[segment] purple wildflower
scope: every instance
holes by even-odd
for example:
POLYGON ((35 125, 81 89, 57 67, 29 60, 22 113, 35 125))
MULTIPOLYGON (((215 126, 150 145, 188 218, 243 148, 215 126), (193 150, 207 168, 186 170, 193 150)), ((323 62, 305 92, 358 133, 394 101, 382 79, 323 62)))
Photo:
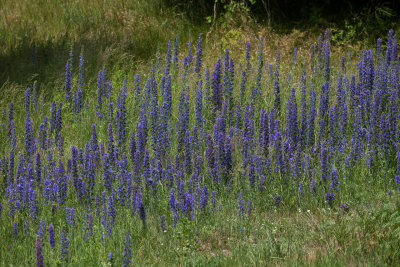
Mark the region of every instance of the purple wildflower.
POLYGON ((75 214, 75 210, 74 208, 66 207, 66 220, 68 224, 71 224, 71 226, 75 226, 76 221, 75 214))
POLYGON ((213 72, 212 83, 212 98, 215 111, 216 110, 220 110, 222 106, 222 93, 221 74, 221 60, 219 59, 216 64, 213 72))
POLYGON ((132 257, 131 240, 130 234, 131 233, 127 232, 125 240, 124 253, 123 257, 123 261, 122 266, 126 267, 130 265, 132 261, 132 257))
POLYGON ((337 169, 334 167, 332 167, 331 175, 330 179, 331 177, 331 191, 333 192, 337 192, 339 191, 339 187, 338 174, 337 169))
POLYGON ((82 51, 79 58, 79 81, 78 85, 80 90, 82 90, 84 88, 85 84, 85 68, 84 63, 85 65, 84 55, 83 51, 82 51))
POLYGON ((325 198, 329 206, 332 207, 333 203, 335 199, 335 193, 329 192, 331 193, 325 193, 325 198))
POLYGON ((146 225, 146 213, 143 201, 142 200, 142 193, 138 192, 136 196, 136 210, 139 216, 142 221, 144 228, 146 225))
POLYGON ((165 232, 167 228, 165 220, 165 216, 163 215, 161 215, 160 220, 160 228, 163 229, 161 230, 165 232))
POLYGON ((46 228, 48 228, 49 240, 50 245, 54 250, 55 244, 55 239, 54 232, 54 228, 52 224, 51 224, 46 228))
POLYGON ((13 236, 13 240, 17 239, 18 235, 18 223, 16 222, 13 223, 13 228, 12 232, 13 236))
POLYGON ((70 240, 67 236, 67 233, 66 228, 62 228, 61 235, 61 251, 60 255, 61 257, 61 261, 68 263, 69 261, 69 248, 70 240))
POLYGON ((345 203, 343 203, 340 207, 343 211, 347 213, 348 212, 350 208, 349 205, 348 205, 345 203))
POLYGON ((248 202, 247 214, 249 218, 251 216, 253 209, 253 201, 251 198, 248 202))
POLYGON ((38 237, 37 236, 35 245, 36 247, 36 266, 39 267, 43 267, 44 265, 44 260, 42 248, 42 239, 38 237))
POLYGON ((198 40, 197 43, 196 61, 195 64, 195 72, 199 75, 200 75, 202 64, 203 45, 202 34, 199 34, 198 40))
POLYGON ((275 194, 274 198, 274 202, 277 209, 279 207, 282 200, 282 196, 278 194, 275 194))
POLYGON ((65 100, 68 101, 71 97, 71 89, 72 71, 71 60, 67 60, 66 66, 65 69, 66 74, 65 79, 65 91, 66 95, 65 96, 65 100))

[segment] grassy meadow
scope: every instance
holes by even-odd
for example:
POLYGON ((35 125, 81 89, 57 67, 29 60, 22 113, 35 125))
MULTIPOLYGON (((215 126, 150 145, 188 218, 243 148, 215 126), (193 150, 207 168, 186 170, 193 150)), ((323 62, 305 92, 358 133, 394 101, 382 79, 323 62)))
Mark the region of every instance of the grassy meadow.
POLYGON ((181 10, 160 1, 125 1, 71 0, 59 2, 50 0, 22 1, 5 0, 0 4, 0 265, 5 266, 221 266, 264 265, 369 266, 396 266, 400 264, 400 75, 397 32, 388 29, 376 42, 337 43, 332 40, 336 29, 296 30, 282 34, 260 24, 245 13, 234 13, 232 20, 213 25, 192 22, 181 10))

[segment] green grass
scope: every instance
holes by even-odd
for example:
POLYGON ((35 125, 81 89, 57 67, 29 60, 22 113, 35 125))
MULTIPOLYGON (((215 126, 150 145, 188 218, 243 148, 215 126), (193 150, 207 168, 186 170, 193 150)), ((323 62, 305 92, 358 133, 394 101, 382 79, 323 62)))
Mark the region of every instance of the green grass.
MULTIPOLYGON (((76 208, 76 227, 65 224, 65 207, 56 208, 53 215, 51 203, 40 205, 40 217, 46 219, 46 226, 51 223, 55 226, 56 244, 55 249, 50 248, 47 231, 44 240, 44 257, 46 266, 60 266, 60 227, 67 226, 70 239, 70 266, 118 266, 122 263, 125 235, 128 230, 132 237, 133 265, 173 266, 177 265, 202 266, 282 265, 351 266, 397 266, 400 262, 400 196, 396 191, 391 198, 387 195, 388 188, 394 190, 395 163, 382 157, 377 159, 369 169, 362 160, 349 172, 344 170, 344 158, 333 159, 339 171, 340 193, 331 208, 326 202, 322 186, 314 194, 309 191, 309 179, 305 176, 285 184, 273 173, 266 178, 265 191, 260 197, 258 190, 250 187, 248 180, 241 168, 241 148, 238 140, 232 139, 235 171, 229 193, 226 187, 212 184, 208 173, 204 177, 209 185, 209 192, 217 193, 215 211, 210 200, 206 210, 196 216, 196 220, 181 219, 174 228, 172 214, 168 205, 169 189, 160 184, 156 195, 144 190, 144 200, 148 217, 145 228, 130 207, 119 207, 112 237, 105 235, 103 244, 99 226, 100 218, 95 215, 94 235, 84 243, 85 213, 89 206, 78 204, 76 190, 69 190, 66 206, 76 208), (253 210, 250 216, 238 217, 238 194, 243 189, 246 207, 249 200, 253 200, 253 210), (284 197, 278 209, 274 205, 274 196, 277 192, 284 197), (166 216, 167 230, 163 231, 159 224, 161 214, 166 216), (346 213, 338 207, 342 203, 348 203, 351 209, 346 213), (304 195, 298 193, 299 182, 304 182, 304 195), (114 256, 111 264, 107 258, 110 251, 114 256)), ((164 5, 162 1, 65 1, 63 5, 56 1, 22 1, 15 3, 9 0, 0 3, 0 50, 0 107, 6 107, 10 101, 15 101, 15 118, 18 140, 17 151, 24 151, 25 124, 23 106, 25 88, 37 80, 40 95, 45 97, 43 112, 35 110, 32 115, 36 135, 44 115, 49 114, 52 101, 64 101, 64 68, 71 46, 75 55, 73 89, 77 90, 78 56, 83 50, 86 61, 86 85, 83 96, 89 106, 83 110, 80 121, 74 118, 71 103, 64 103, 63 116, 64 156, 53 151, 54 160, 65 162, 71 155, 71 145, 82 147, 91 139, 91 126, 95 121, 100 142, 107 143, 107 120, 98 121, 95 117, 95 105, 97 72, 104 64, 107 68, 107 79, 113 81, 114 89, 110 100, 115 102, 125 78, 128 86, 127 119, 128 129, 136 129, 141 102, 133 97, 133 80, 135 74, 140 73, 143 87, 159 46, 164 60, 168 41, 180 34, 180 59, 182 63, 188 39, 195 43, 198 33, 203 32, 206 37, 204 65, 212 70, 218 57, 223 58, 224 49, 229 48, 236 64, 234 97, 239 100, 239 62, 243 61, 244 43, 251 40, 253 70, 243 105, 249 103, 249 89, 255 82, 258 38, 264 36, 264 63, 274 63, 276 47, 280 44, 282 53, 281 75, 282 109, 284 111, 291 87, 298 88, 303 64, 309 60, 309 46, 317 40, 313 33, 294 31, 287 35, 279 35, 251 21, 250 27, 235 23, 219 26, 207 37, 207 25, 194 25, 175 9, 164 5), (291 64, 293 47, 299 47, 297 65, 291 64), (36 61, 31 62, 32 48, 36 48, 36 61)), ((0 190, 0 201, 4 207, 0 221, 0 266, 33 266, 36 260, 34 246, 38 221, 30 221, 30 235, 23 234, 28 211, 18 212, 14 219, 10 218, 4 190, 0 190), (18 237, 13 240, 12 225, 18 223, 18 237)), ((345 44, 332 50, 332 80, 335 87, 340 70, 340 56, 352 51, 352 60, 347 73, 355 73, 355 64, 359 47, 345 44)), ((271 107, 273 103, 273 85, 269 82, 267 73, 263 72, 262 84, 264 89, 257 107, 256 119, 261 106, 271 107)), ((171 126, 176 128, 179 96, 183 86, 180 76, 173 76, 173 110, 171 126)), ((10 142, 6 132, 0 131, 0 156, 8 157, 10 142)), ((187 84, 193 97, 197 78, 191 72, 187 84)), ((101 197, 103 187, 99 182, 96 186, 97 197, 101 197)), ((171 157, 175 156, 176 139, 168 152, 171 157)), ((315 161, 316 176, 320 176, 320 163, 315 161)), ((102 209, 93 204, 90 209, 93 214, 102 209)), ((319 90, 323 80, 318 76, 315 86, 319 90)), ((192 97, 190 113, 194 114, 194 101, 192 97)), ((212 131, 212 124, 208 122, 207 129, 212 131)), ((300 93, 298 89, 298 104, 300 110, 300 93)), ((101 179, 101 172, 97 171, 96 178, 101 179)), ((190 128, 195 124, 192 114, 190 128)), ((39 204, 45 203, 40 195, 39 204)), ((47 162, 45 152, 42 161, 47 162)))
MULTIPOLYGON (((99 227, 94 226, 94 237, 87 242, 83 242, 83 229, 84 225, 83 211, 77 211, 77 224, 75 228, 69 227, 69 235, 73 236, 70 249, 71 266, 89 266, 108 265, 107 254, 113 252, 114 262, 117 266, 121 264, 125 232, 129 230, 132 236, 133 265, 215 265, 219 266, 252 264, 253 265, 343 265, 397 265, 400 256, 398 240, 400 236, 399 230, 400 215, 398 194, 390 200, 383 192, 372 199, 351 205, 350 213, 345 213, 341 210, 307 204, 308 196, 303 199, 301 207, 292 208, 285 205, 280 209, 263 208, 261 203, 257 203, 252 215, 239 220, 236 213, 237 202, 230 197, 221 197, 217 202, 223 204, 221 211, 211 212, 198 221, 181 220, 175 229, 171 224, 172 219, 167 217, 166 221, 169 225, 166 231, 162 231, 158 223, 159 217, 149 216, 147 228, 143 229, 142 225, 135 215, 131 215, 130 209, 120 209, 111 239, 105 236, 105 242, 102 246, 99 227)), ((17 240, 13 240, 11 221, 2 217, 0 229, 2 233, 1 265, 31 265, 35 261, 34 242, 34 233, 29 237, 23 237, 23 219, 16 217, 20 232, 17 240)), ((44 253, 45 263, 51 266, 59 265, 59 232, 65 218, 65 212, 59 209, 53 217, 50 211, 52 207, 46 206, 45 219, 52 222, 56 231, 56 247, 52 250, 48 244, 48 237, 44 239, 44 253)), ((272 202, 272 196, 266 193, 264 197, 257 199, 265 205, 272 202)), ((160 191, 159 199, 165 199, 165 194, 160 191)), ((153 214, 157 210, 149 210, 149 214, 153 214)), ((166 203, 159 202, 159 207, 166 203)))
POLYGON ((148 65, 149 60, 154 57, 158 46, 161 50, 166 51, 166 40, 174 39, 177 34, 183 42, 196 37, 200 31, 205 31, 204 26, 189 23, 183 15, 166 6, 163 2, 158 0, 146 1, 139 0, 135 1, 90 1, 74 0, 61 2, 46 0, 22 1, 15 2, 6 0, 0 3, 0 68, 0 86, 1 106, 11 101, 19 102, 26 87, 31 86, 35 80, 39 81, 39 91, 50 99, 54 97, 54 91, 63 90, 63 71, 71 46, 75 55, 79 55, 83 49, 85 53, 88 80, 95 80, 99 69, 104 65, 124 71, 134 71, 148 65), (31 59, 35 53, 35 60, 31 59), (8 94, 11 90, 13 94, 8 94))

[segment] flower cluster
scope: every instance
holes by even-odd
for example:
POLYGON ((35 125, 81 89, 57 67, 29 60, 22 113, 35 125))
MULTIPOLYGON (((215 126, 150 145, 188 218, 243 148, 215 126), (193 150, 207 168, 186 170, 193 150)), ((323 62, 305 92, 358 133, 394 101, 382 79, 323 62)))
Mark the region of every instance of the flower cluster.
MULTIPOLYGON (((72 260, 68 246, 80 236, 85 241, 96 241, 98 232, 102 245, 117 239, 127 219, 134 228, 142 225, 143 233, 156 221, 162 235, 171 225, 180 230, 180 226, 205 223, 212 216, 223 216, 228 207, 236 212, 240 222, 247 218, 255 219, 261 203, 277 211, 312 200, 317 205, 324 203, 331 208, 337 207, 347 213, 350 208, 346 203, 351 182, 375 183, 362 177, 352 178, 360 173, 385 178, 385 182, 376 181, 379 189, 384 185, 389 197, 400 190, 399 102, 399 57, 396 36, 390 31, 385 53, 380 39, 376 51, 365 49, 360 54, 354 75, 347 59, 343 59, 339 69, 331 59, 329 30, 310 49, 311 57, 299 64, 301 50, 295 49, 288 66, 281 64, 281 47, 277 48, 275 60, 267 65, 262 37, 252 63, 250 43, 246 42, 244 58, 237 60, 229 49, 222 50, 221 58, 214 60, 212 68, 205 66, 202 34, 198 37, 197 46, 189 42, 186 55, 179 55, 179 37, 168 43, 164 60, 161 46, 158 50, 155 64, 148 73, 107 81, 105 66, 98 73, 96 98, 90 99, 91 85, 86 76, 84 53, 80 55, 77 79, 73 79, 72 54, 65 65, 65 101, 57 97, 38 108, 38 91, 36 85, 26 89, 24 102, 19 108, 12 103, 2 109, 1 121, 0 190, 4 195, 0 202, 0 218, 9 222, 4 224, 14 241, 31 240, 32 252, 35 244, 37 266, 43 266, 47 239, 53 252, 60 243, 60 262, 67 263, 72 260), (30 236, 30 228, 37 227, 37 238, 30 236), (113 92, 113 84, 122 87, 119 92, 113 92), (290 68, 287 78, 283 72, 290 68)), ((128 231, 125 237, 123 266, 132 264, 132 238, 128 231)), ((108 262, 118 258, 110 254, 108 262)))

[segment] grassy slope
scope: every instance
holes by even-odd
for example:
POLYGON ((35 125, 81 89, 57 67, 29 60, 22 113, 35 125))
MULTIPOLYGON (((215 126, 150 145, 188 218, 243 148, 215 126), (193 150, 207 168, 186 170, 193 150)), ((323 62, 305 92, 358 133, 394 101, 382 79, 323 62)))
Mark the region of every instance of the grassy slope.
MULTIPOLYGON (((378 265, 399 263, 398 244, 399 235, 398 231, 400 214, 398 193, 389 199, 386 193, 387 186, 368 173, 362 173, 361 177, 354 175, 342 183, 345 199, 351 206, 351 214, 345 214, 337 209, 322 208, 323 195, 315 197, 308 194, 302 199, 284 200, 282 205, 277 211, 273 206, 273 196, 278 185, 270 184, 263 197, 257 197, 257 192, 246 192, 246 201, 251 198, 255 199, 253 215, 243 220, 237 218, 237 191, 229 195, 222 191, 218 193, 216 216, 210 211, 200 222, 183 221, 173 230, 171 215, 167 215, 168 230, 165 234, 159 228, 155 214, 166 214, 168 190, 161 188, 158 197, 164 201, 150 206, 147 231, 142 230, 140 223, 127 208, 125 217, 117 221, 112 239, 105 247, 101 246, 99 229, 95 227, 95 238, 88 246, 82 242, 84 231, 76 232, 70 252, 73 257, 73 265, 107 265, 107 253, 112 250, 115 255, 117 265, 121 263, 125 231, 129 228, 133 235, 133 263, 164 265, 172 264, 205 265, 276 265, 308 264, 323 265, 378 265), (218 210, 219 203, 223 203, 222 210, 218 210)), ((182 48, 188 39, 195 40, 198 32, 207 32, 207 28, 190 24, 182 15, 159 4, 137 1, 90 1, 66 1, 64 6, 58 5, 56 1, 39 0, 22 2, 4 1, 0 2, 0 33, 6 38, 0 39, 0 84, 1 108, 10 101, 16 102, 17 130, 22 141, 24 128, 22 104, 25 88, 37 80, 41 92, 45 97, 45 111, 49 110, 48 102, 54 99, 61 101, 63 96, 64 68, 70 47, 73 43, 76 56, 84 46, 87 63, 87 87, 86 98, 91 99, 95 92, 97 71, 104 65, 108 66, 109 76, 115 84, 114 99, 126 76, 131 93, 134 73, 147 73, 157 48, 161 47, 164 59, 167 41, 179 33, 182 48), (32 47, 36 47, 36 61, 31 61, 32 47)), ((299 47, 299 63, 309 59, 308 48, 316 39, 314 35, 304 32, 297 32, 284 36, 278 36, 256 25, 248 27, 234 23, 214 30, 207 41, 205 64, 211 67, 222 53, 222 48, 229 47, 236 62, 242 61, 244 43, 248 40, 252 41, 252 58, 255 65, 257 40, 259 36, 264 36, 266 62, 274 62, 275 50, 279 42, 282 47, 282 73, 286 73, 281 81, 284 89, 287 81, 287 73, 292 73, 292 85, 297 87, 301 68, 291 68, 291 52, 294 47, 299 47)), ((0 247, 0 264, 32 265, 35 259, 32 242, 24 242, 21 234, 18 242, 12 242, 12 222, 3 216, 0 220, 0 232, 4 233, 0 247)), ((64 113, 66 157, 70 157, 69 145, 82 145, 90 139, 90 126, 94 118, 94 103, 90 102, 89 112, 85 112, 80 124, 76 124, 68 111, 64 113)), ((52 217, 49 206, 46 217, 50 218, 57 230, 57 240, 59 240, 59 228, 65 216, 63 212, 58 212, 52 217)), ((58 262, 59 252, 57 245, 56 250, 44 249, 45 262, 54 265, 58 262)), ((136 124, 138 108, 128 108, 128 123, 130 129, 136 124)), ((347 50, 342 47, 334 50, 332 58, 334 66, 339 66, 337 57, 347 50)), ((106 140, 106 123, 98 123, 99 140, 106 140)), ((265 103, 270 107, 273 99, 271 87, 267 86, 264 98, 265 103)), ((78 228, 83 229, 83 212, 77 214, 78 228)), ((0 155, 9 150, 8 144, 2 143, 0 155)), ((135 107, 135 100, 128 97, 128 106, 135 107)), ((24 221, 16 217, 22 234, 24 221)), ((288 92, 285 88, 282 99, 286 101, 288 92)), ((235 186, 241 182, 237 173, 235 186)), ((78 61, 75 56, 75 74, 78 61)), ((176 86, 176 99, 180 89, 176 86)), ((339 71, 334 68, 333 76, 339 71)))
POLYGON ((41 92, 47 96, 53 96, 54 90, 62 90, 64 77, 63 71, 68 54, 72 45, 74 54, 78 55, 84 48, 87 71, 87 78, 94 81, 98 70, 104 65, 127 71, 131 71, 146 65, 150 58, 154 56, 158 46, 165 46, 167 40, 178 34, 183 41, 192 36, 196 36, 202 27, 190 24, 182 15, 167 8, 159 1, 124 1, 120 0, 110 1, 87 1, 79 0, 63 1, 62 5, 58 1, 37 0, 33 1, 1 1, 0 6, 0 67, 1 100, 2 104, 12 101, 20 101, 26 86, 31 85, 38 79, 41 92), (10 95, 10 91, 18 93, 10 95))

